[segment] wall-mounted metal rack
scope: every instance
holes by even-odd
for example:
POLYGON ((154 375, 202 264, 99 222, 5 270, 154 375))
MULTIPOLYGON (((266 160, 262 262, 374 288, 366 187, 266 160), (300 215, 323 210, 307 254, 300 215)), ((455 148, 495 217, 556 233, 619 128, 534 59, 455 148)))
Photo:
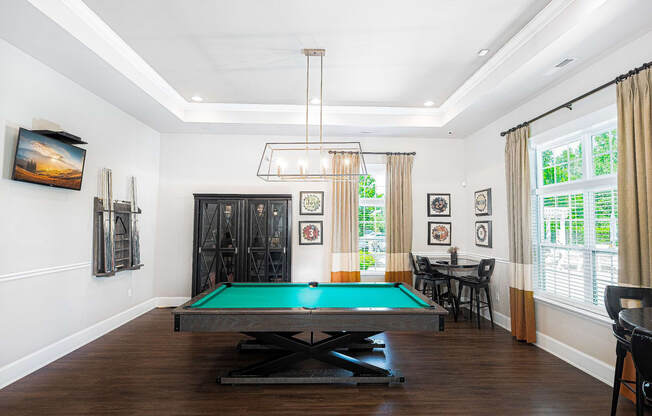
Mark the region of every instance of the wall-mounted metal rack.
POLYGON ((121 271, 140 269, 143 265, 140 260, 140 244, 137 218, 142 212, 136 203, 136 182, 134 177, 131 181, 132 189, 132 201, 112 201, 112 178, 110 169, 104 169, 102 173, 102 189, 103 197, 94 197, 93 232, 93 272, 95 276, 104 277, 112 276, 121 271))

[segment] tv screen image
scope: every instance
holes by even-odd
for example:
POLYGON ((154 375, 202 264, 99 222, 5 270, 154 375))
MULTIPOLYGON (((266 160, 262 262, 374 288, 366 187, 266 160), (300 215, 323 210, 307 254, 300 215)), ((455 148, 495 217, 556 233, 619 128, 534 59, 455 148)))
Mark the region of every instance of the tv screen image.
POLYGON ((16 180, 51 186, 77 190, 81 189, 86 150, 21 128, 18 136, 13 174, 12 178, 16 180))

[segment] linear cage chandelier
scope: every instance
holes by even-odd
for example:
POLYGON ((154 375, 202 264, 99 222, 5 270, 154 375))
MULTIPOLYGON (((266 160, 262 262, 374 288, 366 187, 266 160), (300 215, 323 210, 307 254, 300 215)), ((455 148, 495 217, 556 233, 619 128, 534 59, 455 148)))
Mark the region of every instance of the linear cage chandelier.
POLYGON ((305 142, 266 143, 259 164, 257 176, 268 182, 299 181, 311 182, 352 180, 357 181, 360 176, 368 175, 363 153, 359 142, 323 142, 323 59, 325 55, 325 49, 305 49, 301 52, 306 56, 306 119, 305 142), (319 141, 309 141, 310 58, 314 56, 320 56, 320 86, 319 109, 319 141), (336 154, 341 154, 341 160, 335 161, 336 154))

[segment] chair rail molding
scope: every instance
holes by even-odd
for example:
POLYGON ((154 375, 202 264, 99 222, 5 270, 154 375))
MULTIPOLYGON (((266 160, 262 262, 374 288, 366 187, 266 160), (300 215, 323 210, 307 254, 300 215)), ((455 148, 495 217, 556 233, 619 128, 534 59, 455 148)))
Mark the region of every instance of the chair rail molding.
POLYGON ((91 264, 90 260, 85 262, 68 264, 66 265, 55 266, 10 273, 0 275, 0 283, 23 279, 31 278, 50 274, 54 274, 66 271, 89 268, 90 268, 91 264))

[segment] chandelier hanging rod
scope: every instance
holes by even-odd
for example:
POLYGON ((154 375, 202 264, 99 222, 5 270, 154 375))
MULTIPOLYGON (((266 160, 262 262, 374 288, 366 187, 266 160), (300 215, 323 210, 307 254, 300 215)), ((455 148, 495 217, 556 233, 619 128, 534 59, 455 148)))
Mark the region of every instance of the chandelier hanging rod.
POLYGON ((325 55, 325 49, 303 49, 303 53, 306 57, 307 61, 306 82, 306 113, 305 117, 306 121, 306 144, 309 140, 309 112, 310 96, 309 92, 310 88, 310 57, 315 56, 320 56, 320 85, 319 108, 319 140, 321 144, 323 141, 323 58, 325 55))

